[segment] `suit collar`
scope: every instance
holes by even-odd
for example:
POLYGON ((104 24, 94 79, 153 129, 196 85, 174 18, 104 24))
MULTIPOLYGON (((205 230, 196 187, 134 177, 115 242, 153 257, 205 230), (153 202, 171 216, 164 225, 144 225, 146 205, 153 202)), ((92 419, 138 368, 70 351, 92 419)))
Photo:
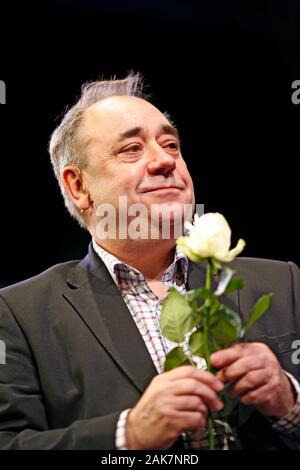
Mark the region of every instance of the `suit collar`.
POLYGON ((128 377, 133 384, 142 393, 157 372, 146 346, 128 309, 116 286, 103 262, 99 258, 90 244, 88 254, 71 273, 67 281, 69 288, 63 295, 73 306, 86 325, 118 366, 128 377))

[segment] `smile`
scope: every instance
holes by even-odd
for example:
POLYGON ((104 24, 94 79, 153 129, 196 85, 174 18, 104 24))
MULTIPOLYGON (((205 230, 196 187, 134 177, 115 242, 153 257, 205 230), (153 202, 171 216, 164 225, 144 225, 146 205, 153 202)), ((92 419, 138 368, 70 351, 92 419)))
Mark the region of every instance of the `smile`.
POLYGON ((180 191, 184 189, 183 187, 175 186, 163 186, 159 187, 151 188, 148 189, 146 188, 141 191, 143 193, 147 192, 164 191, 180 191))

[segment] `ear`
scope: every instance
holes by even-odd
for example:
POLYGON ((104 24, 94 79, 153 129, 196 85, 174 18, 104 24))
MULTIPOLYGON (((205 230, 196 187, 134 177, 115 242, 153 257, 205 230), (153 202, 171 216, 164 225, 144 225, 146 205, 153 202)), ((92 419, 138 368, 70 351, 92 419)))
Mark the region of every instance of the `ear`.
POLYGON ((87 210, 90 206, 90 197, 88 192, 86 189, 82 179, 82 175, 79 169, 75 166, 69 165, 64 168, 61 174, 61 179, 65 189, 69 195, 74 204, 81 210, 87 210))

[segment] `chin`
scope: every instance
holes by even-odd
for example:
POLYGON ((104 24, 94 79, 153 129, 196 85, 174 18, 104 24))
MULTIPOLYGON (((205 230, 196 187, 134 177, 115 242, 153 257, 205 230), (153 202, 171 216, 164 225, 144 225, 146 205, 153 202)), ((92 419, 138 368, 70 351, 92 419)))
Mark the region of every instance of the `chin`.
POLYGON ((174 240, 183 235, 184 231, 184 225, 185 219, 184 215, 183 208, 179 206, 181 210, 175 212, 167 208, 172 208, 172 204, 165 204, 165 209, 162 211, 152 211, 151 214, 150 222, 152 229, 152 234, 154 233, 156 235, 152 238, 167 239, 174 240))

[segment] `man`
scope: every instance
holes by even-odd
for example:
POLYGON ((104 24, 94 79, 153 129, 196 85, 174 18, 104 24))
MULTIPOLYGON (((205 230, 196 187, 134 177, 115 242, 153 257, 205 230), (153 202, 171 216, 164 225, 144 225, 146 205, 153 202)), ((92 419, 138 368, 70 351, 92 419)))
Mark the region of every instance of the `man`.
MULTIPOLYGON (((127 237, 119 234, 125 228, 120 221, 120 198, 125 196, 129 207, 136 205, 150 210, 154 204, 174 205, 183 209, 185 205, 195 205, 192 181, 181 154, 178 133, 169 118, 143 98, 139 74, 131 74, 124 80, 91 83, 84 88, 80 100, 67 114, 52 136, 50 147, 52 163, 69 211, 93 236, 87 257, 80 262, 75 261, 55 266, 34 278, 1 290, 0 321, 0 338, 6 343, 6 364, 0 366, 0 449, 165 449, 173 447, 183 448, 187 430, 194 436, 205 428, 209 409, 220 410, 223 405, 217 394, 223 389, 223 381, 231 381, 234 394, 240 399, 237 421, 238 435, 243 448, 294 448, 300 439, 300 414, 299 367, 292 362, 293 343, 300 335, 299 325, 300 305, 300 276, 298 268, 293 263, 245 259, 236 260, 235 267, 248 282, 243 292, 226 299, 244 314, 260 294, 271 291, 275 293, 271 311, 251 330, 250 342, 213 354, 211 363, 220 370, 218 378, 202 368, 182 367, 163 374, 163 361, 169 346, 160 334, 158 319, 162 304, 170 285, 181 291, 198 286, 203 274, 201 266, 188 265, 186 257, 175 248, 174 234, 165 238, 160 235, 164 214, 159 212, 157 222, 149 221, 158 231, 159 237, 127 237), (117 216, 112 236, 105 238, 99 227, 102 204, 116 208, 117 216)), ((179 219, 174 216, 170 223, 174 228, 179 219)), ((136 218, 131 214, 128 225, 136 218)))

